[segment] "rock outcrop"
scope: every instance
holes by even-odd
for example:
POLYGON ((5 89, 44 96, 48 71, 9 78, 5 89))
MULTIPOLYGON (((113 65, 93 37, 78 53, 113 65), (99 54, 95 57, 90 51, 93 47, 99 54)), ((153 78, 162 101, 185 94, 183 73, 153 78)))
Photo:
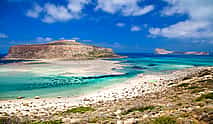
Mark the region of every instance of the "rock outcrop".
POLYGON ((209 55, 209 53, 208 52, 204 52, 190 51, 185 52, 175 51, 171 51, 164 49, 156 48, 155 51, 157 54, 165 54, 163 55, 167 54, 171 54, 182 55, 209 55))
POLYGON ((174 51, 170 51, 165 49, 156 48, 155 51, 157 54, 170 54, 174 53, 174 51))
POLYGON ((8 55, 4 58, 7 59, 90 59, 102 57, 118 57, 118 55, 114 54, 111 48, 105 48, 89 45, 83 44, 78 42, 74 40, 58 40, 60 41, 56 41, 45 44, 38 44, 22 45, 12 46, 9 51, 8 55))

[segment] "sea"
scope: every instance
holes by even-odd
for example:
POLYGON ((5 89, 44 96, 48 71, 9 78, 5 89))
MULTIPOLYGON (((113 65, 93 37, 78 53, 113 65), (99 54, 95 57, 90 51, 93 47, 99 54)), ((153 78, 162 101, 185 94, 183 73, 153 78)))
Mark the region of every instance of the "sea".
MULTIPOLYGON (((122 83, 129 79, 133 78, 139 74, 158 73, 158 72, 165 73, 176 70, 194 67, 205 66, 213 66, 213 56, 211 55, 202 56, 190 55, 160 55, 145 53, 117 53, 123 56, 127 56, 127 58, 106 59, 112 61, 117 61, 122 64, 127 65, 121 69, 115 69, 115 71, 124 72, 120 75, 105 75, 87 76, 81 77, 83 76, 72 76, 52 75, 54 74, 48 75, 38 75, 33 73, 27 72, 21 72, 11 73, 11 68, 7 70, 7 69, 1 67, 6 64, 19 62, 23 60, 14 61, 16 60, 0 60, 0 100, 15 99, 20 96, 27 98, 33 98, 37 96, 48 98, 60 96, 67 97, 72 97, 87 94, 113 84, 122 83)), ((41 63, 35 66, 39 67, 41 63)), ((46 62, 42 64, 47 64, 46 62)))

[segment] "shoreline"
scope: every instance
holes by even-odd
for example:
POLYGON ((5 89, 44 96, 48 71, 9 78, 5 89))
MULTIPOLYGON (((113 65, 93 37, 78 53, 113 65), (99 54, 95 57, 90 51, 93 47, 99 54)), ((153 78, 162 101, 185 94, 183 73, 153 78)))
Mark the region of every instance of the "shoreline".
POLYGON ((70 59, 69 58, 67 59, 60 58, 52 59, 31 59, 17 58, 6 58, 6 56, 5 56, 1 58, 0 59, 1 60, 16 60, 31 61, 65 61, 63 60, 67 61, 65 60, 70 61, 78 61, 82 60, 80 61, 85 60, 101 60, 108 59, 123 58, 128 58, 128 56, 124 56, 116 55, 118 56, 104 57, 91 58, 87 59, 89 58, 81 59, 72 59, 74 58, 70 59))
POLYGON ((77 106, 86 106, 92 104, 108 102, 113 101, 123 100, 146 95, 146 94, 159 92, 164 90, 169 87, 169 83, 176 83, 181 80, 187 77, 192 77, 198 73, 202 72, 204 70, 213 68, 212 66, 208 67, 197 67, 185 69, 174 71, 169 74, 140 74, 134 78, 128 80, 122 83, 112 85, 89 94, 76 97, 49 98, 33 99, 24 99, 12 100, 0 101, 0 116, 6 116, 4 115, 23 117, 28 116, 33 119, 35 115, 39 117, 44 116, 48 116, 58 112, 63 112, 70 108, 77 106))
POLYGON ((145 74, 139 74, 135 77, 128 80, 122 83, 114 84, 110 86, 104 88, 85 96, 84 98, 85 104, 88 104, 100 102, 114 101, 122 99, 127 99, 145 95, 145 94, 158 92, 166 89, 170 83, 176 83, 182 80, 187 77, 192 77, 197 74, 207 69, 213 69, 212 65, 207 67, 201 66, 203 67, 196 67, 169 71, 168 73, 160 72, 149 74, 143 73, 145 74))

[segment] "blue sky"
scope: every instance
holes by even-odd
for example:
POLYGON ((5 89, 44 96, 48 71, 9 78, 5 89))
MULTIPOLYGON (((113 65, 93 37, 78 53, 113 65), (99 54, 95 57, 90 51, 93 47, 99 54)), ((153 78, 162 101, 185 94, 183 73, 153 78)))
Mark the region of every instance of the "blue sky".
POLYGON ((204 51, 213 52, 213 0, 48 0, 0 0, 0 52, 5 53, 11 45, 38 43, 44 43, 61 39, 78 39, 87 44, 92 44, 100 46, 113 48, 117 52, 152 52, 156 48, 164 48, 172 50, 191 51, 204 51))

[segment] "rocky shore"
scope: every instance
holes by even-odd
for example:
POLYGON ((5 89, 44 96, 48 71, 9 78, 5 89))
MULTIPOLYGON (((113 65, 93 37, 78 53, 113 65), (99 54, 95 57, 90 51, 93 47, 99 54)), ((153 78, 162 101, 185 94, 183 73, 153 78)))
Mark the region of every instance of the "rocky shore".
POLYGON ((116 84, 87 95, 81 96, 74 98, 60 98, 62 97, 55 98, 43 99, 38 97, 37 99, 24 99, 16 100, 0 101, 0 117, 2 123, 40 123, 44 124, 65 123, 69 124, 72 123, 104 123, 127 124, 141 123, 150 124, 192 124, 190 123, 205 124, 212 123, 213 117, 213 67, 198 67, 194 68, 190 68, 171 72, 151 74, 141 74, 134 78, 128 80, 121 84, 116 84))

